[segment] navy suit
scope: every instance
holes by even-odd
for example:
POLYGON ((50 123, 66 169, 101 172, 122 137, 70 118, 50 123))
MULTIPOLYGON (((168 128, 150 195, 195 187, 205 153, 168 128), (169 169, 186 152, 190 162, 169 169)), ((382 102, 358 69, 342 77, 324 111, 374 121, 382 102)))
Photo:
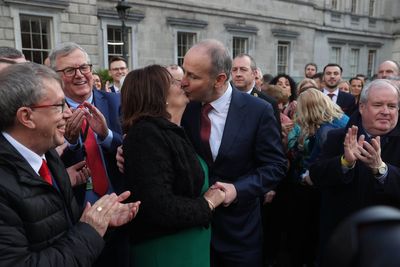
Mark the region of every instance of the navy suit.
POLYGON ((340 106, 345 114, 350 117, 356 108, 356 101, 353 95, 349 94, 350 93, 343 92, 339 90, 339 92, 337 98, 336 104, 340 106))
MULTIPOLYGON (((109 179, 115 192, 120 193, 124 190, 122 176, 117 167, 115 157, 118 146, 122 144, 122 132, 120 122, 120 94, 109 93, 97 90, 93 90, 93 103, 105 117, 108 128, 113 132, 113 138, 111 146, 109 149, 101 147, 104 160, 109 179)), ((107 234, 105 238, 107 242, 105 248, 94 266, 109 266, 113 265, 118 266, 128 266, 128 260, 129 256, 127 235, 122 228, 114 230, 111 235, 107 234)), ((84 159, 84 155, 82 149, 80 149, 73 151, 67 148, 62 156, 63 163, 68 167, 84 159)), ((84 203, 86 188, 86 184, 74 186, 74 193, 79 204, 82 208, 84 203)))
MULTIPOLYGON (((220 181, 234 184, 237 191, 237 199, 228 207, 218 207, 215 211, 212 224, 212 249, 227 259, 231 257, 232 261, 220 261, 219 265, 230 264, 224 266, 262 266, 262 230, 259 198, 265 193, 275 188, 285 174, 286 168, 286 160, 283 150, 280 135, 271 105, 262 100, 232 88, 232 96, 221 143, 216 160, 210 165, 210 184, 220 181)), ((204 157, 205 153, 200 140, 200 118, 201 102, 192 102, 186 108, 182 122, 197 152, 204 157)))

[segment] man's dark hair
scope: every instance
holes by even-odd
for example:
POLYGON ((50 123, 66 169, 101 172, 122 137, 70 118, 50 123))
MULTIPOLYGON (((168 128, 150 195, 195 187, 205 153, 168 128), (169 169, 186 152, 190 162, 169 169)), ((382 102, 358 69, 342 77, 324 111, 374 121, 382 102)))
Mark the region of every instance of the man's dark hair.
POLYGON ((269 74, 264 74, 263 77, 263 83, 265 84, 269 84, 272 79, 273 79, 273 75, 269 74))
POLYGON ((4 46, 0 47, 0 58, 5 58, 14 59, 24 57, 24 56, 22 52, 14 48, 10 47, 9 47, 4 46))
POLYGON ((339 64, 334 63, 330 63, 326 65, 323 70, 323 73, 325 73, 326 68, 329 67, 338 67, 340 69, 341 73, 343 73, 343 69, 342 68, 339 64))
POLYGON ((313 79, 318 79, 322 80, 323 76, 323 73, 321 72, 319 72, 315 74, 312 78, 313 79))
POLYGON ((117 61, 121 61, 125 62, 126 66, 128 65, 126 59, 122 57, 118 56, 117 56, 110 58, 109 63, 109 69, 112 63, 117 61))

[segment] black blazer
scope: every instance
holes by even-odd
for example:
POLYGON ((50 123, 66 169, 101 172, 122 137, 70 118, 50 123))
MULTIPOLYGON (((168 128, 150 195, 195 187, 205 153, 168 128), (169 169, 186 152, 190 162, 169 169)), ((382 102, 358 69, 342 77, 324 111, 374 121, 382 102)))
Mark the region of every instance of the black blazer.
POLYGON ((350 117, 356 108, 357 107, 356 102, 356 101, 353 95, 349 94, 350 93, 343 92, 339 90, 339 92, 336 103, 341 107, 344 113, 350 117))

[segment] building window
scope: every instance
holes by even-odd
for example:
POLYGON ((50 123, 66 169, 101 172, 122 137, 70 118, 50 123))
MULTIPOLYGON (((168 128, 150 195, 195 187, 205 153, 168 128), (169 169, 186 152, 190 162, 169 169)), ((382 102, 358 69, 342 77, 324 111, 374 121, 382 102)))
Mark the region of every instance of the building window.
POLYGON ((372 77, 373 77, 375 68, 376 60, 376 50, 369 50, 368 53, 367 71, 367 76, 372 77))
POLYGON ((330 61, 331 63, 335 63, 340 65, 341 63, 341 48, 339 47, 333 47, 331 48, 330 61))
MULTIPOLYGON (((123 55, 123 44, 122 31, 121 27, 117 26, 112 26, 108 25, 107 28, 107 35, 108 57, 109 62, 111 58, 117 56, 122 57, 123 55)), ((130 50, 131 52, 130 38, 128 37, 127 62, 130 62, 130 50)), ((127 31, 128 36, 130 36, 130 28, 128 27, 126 33, 127 31)))
POLYGON ((232 42, 232 55, 234 59, 237 55, 245 53, 248 54, 249 39, 244 37, 233 37, 232 42))
POLYGON ((353 78, 358 72, 359 64, 359 59, 360 49, 351 49, 350 54, 350 74, 353 78))
POLYGON ((183 63, 183 59, 186 53, 197 41, 197 34, 192 32, 178 32, 177 35, 177 64, 181 67, 183 63))
POLYGON ((355 14, 356 12, 357 14, 357 0, 351 0, 351 3, 350 12, 355 14))
POLYGON ((338 1, 336 0, 331 0, 331 8, 334 10, 338 10, 338 1))
POLYGON ((279 41, 278 43, 277 54, 277 72, 278 74, 283 73, 288 74, 289 72, 289 68, 290 48, 290 43, 288 42, 279 41))
POLYGON ((375 0, 370 0, 369 3, 369 11, 368 13, 370 17, 374 16, 375 14, 375 0))
POLYGON ((50 24, 51 22, 50 18, 37 16, 20 15, 21 40, 22 46, 22 51, 26 59, 30 61, 42 64, 48 55, 51 48, 50 29, 50 24))

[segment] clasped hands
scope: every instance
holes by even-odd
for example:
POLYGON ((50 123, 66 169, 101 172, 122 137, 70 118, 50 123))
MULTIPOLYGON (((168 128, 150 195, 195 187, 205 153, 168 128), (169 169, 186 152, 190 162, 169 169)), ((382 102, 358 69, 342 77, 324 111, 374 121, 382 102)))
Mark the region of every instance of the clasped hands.
POLYGON ((96 133, 98 137, 102 140, 107 137, 108 133, 108 127, 104 115, 93 105, 85 101, 79 108, 75 109, 71 109, 72 113, 71 117, 67 120, 65 132, 64 136, 70 144, 76 144, 79 136, 84 119, 86 119, 89 124, 91 129, 96 133))
POLYGON ((344 144, 344 159, 350 166, 354 166, 354 165, 358 159, 371 169, 376 169, 382 164, 381 153, 380 137, 371 138, 371 144, 364 140, 366 136, 362 135, 357 139, 358 126, 353 126, 348 129, 345 137, 344 144))
POLYGON ((126 191, 121 194, 117 195, 113 193, 102 197, 92 205, 88 202, 86 206, 80 219, 81 222, 84 222, 90 225, 103 237, 108 227, 117 227, 125 224, 131 221, 137 214, 139 210, 140 201, 135 202, 131 203, 121 203, 124 201, 130 196, 130 191, 126 191))
POLYGON ((235 200, 237 196, 237 192, 235 187, 233 184, 229 183, 219 182, 214 183, 209 189, 204 195, 205 196, 207 200, 207 193, 210 192, 218 193, 218 197, 217 199, 219 203, 214 207, 216 207, 222 203, 224 207, 228 206, 235 200))

